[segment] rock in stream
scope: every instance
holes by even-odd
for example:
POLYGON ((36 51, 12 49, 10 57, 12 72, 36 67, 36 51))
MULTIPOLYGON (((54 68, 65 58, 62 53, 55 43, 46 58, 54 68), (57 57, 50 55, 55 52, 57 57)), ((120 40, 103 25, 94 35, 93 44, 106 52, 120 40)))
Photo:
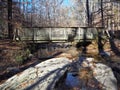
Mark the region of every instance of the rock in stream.
POLYGON ((65 58, 52 58, 54 59, 50 59, 38 64, 39 65, 37 65, 33 67, 31 67, 27 69, 21 73, 15 75, 7 80, 7 81, 0 85, 0 90, 53 90, 57 81, 63 76, 70 64, 71 63, 69 59, 65 58))

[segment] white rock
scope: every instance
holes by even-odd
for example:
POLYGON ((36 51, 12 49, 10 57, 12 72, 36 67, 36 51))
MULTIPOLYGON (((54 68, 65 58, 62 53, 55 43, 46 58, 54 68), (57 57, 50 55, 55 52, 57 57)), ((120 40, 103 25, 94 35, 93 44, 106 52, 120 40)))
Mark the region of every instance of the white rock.
POLYGON ((65 58, 52 58, 54 59, 50 59, 43 62, 35 66, 36 67, 31 67, 21 73, 22 74, 16 75, 14 76, 9 79, 4 83, 0 85, 0 90, 25 90, 23 89, 28 90, 53 90, 54 87, 56 82, 60 79, 61 76, 63 76, 67 69, 70 63, 69 59, 65 58))
POLYGON ((118 90, 117 87, 117 81, 110 67, 107 66, 103 64, 99 63, 97 64, 96 65, 96 66, 93 70, 93 71, 96 75, 93 76, 100 82, 100 83, 104 85, 105 89, 106 90, 118 90))
POLYGON ((83 60, 82 65, 84 67, 89 67, 93 70, 94 76, 98 82, 99 82, 104 85, 104 89, 107 90, 118 90, 117 87, 117 81, 113 73, 111 68, 106 65, 105 65, 101 63, 97 63, 97 64, 93 62, 95 60, 92 58, 85 58, 87 59, 83 60))
POLYGON ((83 60, 82 65, 84 67, 92 67, 93 65, 94 58, 85 58, 87 59, 83 60))
POLYGON ((89 63, 94 61, 94 58, 86 58, 85 62, 86 61, 90 62, 89 63))

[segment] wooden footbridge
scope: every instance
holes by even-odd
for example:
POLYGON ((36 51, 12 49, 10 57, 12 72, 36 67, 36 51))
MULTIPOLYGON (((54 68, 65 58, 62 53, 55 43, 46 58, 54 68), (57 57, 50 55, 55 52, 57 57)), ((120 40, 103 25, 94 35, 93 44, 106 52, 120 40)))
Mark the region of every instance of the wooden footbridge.
POLYGON ((91 40, 95 39, 95 37, 97 34, 97 28, 88 28, 72 27, 63 27, 55 28, 57 27, 53 28, 45 28, 47 27, 43 28, 44 27, 40 28, 42 27, 38 28, 38 27, 36 28, 23 28, 23 31, 22 32, 18 32, 18 36, 19 36, 21 40, 28 41, 35 41, 33 42, 38 43, 53 42, 73 42, 71 41, 79 42, 85 40, 91 40))

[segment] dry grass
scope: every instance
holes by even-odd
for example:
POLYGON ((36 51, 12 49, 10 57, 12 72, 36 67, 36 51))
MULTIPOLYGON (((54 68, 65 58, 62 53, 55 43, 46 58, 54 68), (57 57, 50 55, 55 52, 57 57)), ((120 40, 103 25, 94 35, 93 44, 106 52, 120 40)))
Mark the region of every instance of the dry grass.
POLYGON ((90 44, 87 48, 87 53, 90 54, 98 54, 98 46, 96 42, 92 42, 92 44, 90 44))
POLYGON ((89 68, 82 68, 79 72, 79 78, 85 81, 87 81, 92 78, 93 78, 93 73, 91 69, 89 68))
MULTIPOLYGON (((103 85, 97 81, 95 79, 93 75, 93 71, 89 68, 82 68, 79 72, 79 79, 82 80, 82 81, 86 87, 98 88, 98 90, 103 90, 104 85, 103 85)), ((79 90, 77 89, 75 89, 75 90, 79 90)), ((74 90, 74 89, 73 89, 73 90, 74 90)))
POLYGON ((61 54, 56 57, 65 57, 71 60, 77 60, 77 59, 79 55, 79 51, 77 51, 77 49, 73 47, 69 49, 70 50, 65 51, 61 54))
POLYGON ((79 54, 76 48, 75 47, 71 47, 68 51, 65 51, 65 53, 68 53, 72 55, 73 56, 75 56, 79 54))

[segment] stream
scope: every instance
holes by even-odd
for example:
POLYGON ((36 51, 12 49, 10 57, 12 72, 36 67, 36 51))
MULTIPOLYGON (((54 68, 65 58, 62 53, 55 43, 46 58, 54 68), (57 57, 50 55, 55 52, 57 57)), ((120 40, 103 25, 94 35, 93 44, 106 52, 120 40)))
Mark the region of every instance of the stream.
MULTIPOLYGON (((101 71, 99 71, 98 70, 98 74, 100 74, 99 72, 104 71, 106 72, 109 67, 111 67, 112 71, 110 74, 108 71, 108 73, 104 73, 101 75, 108 74, 107 78, 105 75, 104 77, 103 75, 103 79, 106 77, 106 79, 109 81, 106 81, 106 84, 107 86, 112 85, 110 86, 115 87, 112 89, 107 89, 102 86, 99 85, 103 85, 97 80, 96 79, 95 77, 91 78, 88 82, 88 84, 85 84, 83 79, 82 81, 79 77, 80 77, 79 74, 80 76, 79 71, 80 71, 82 67, 81 64, 84 60, 86 57, 82 56, 84 57, 79 57, 79 60, 78 60, 71 65, 70 69, 67 74, 65 78, 64 82, 62 82, 62 84, 55 90, 119 90, 115 88, 118 88, 117 87, 119 88, 120 83, 119 85, 119 83, 115 84, 113 83, 112 83, 111 79, 116 81, 116 79, 118 83, 119 82, 120 82, 120 79, 117 77, 120 76, 119 73, 120 75, 119 71, 115 71, 116 69, 114 71, 114 65, 116 65, 116 61, 115 63, 114 60, 114 59, 117 60, 115 59, 119 60, 118 59, 120 60, 120 59, 116 57, 112 58, 113 59, 112 64, 110 60, 109 64, 112 66, 109 66, 107 64, 99 63, 101 64, 97 63, 95 64, 103 66, 101 67, 101 71), (106 68, 107 68, 107 69, 103 69, 106 68), (87 85, 90 84, 92 85, 87 85), (113 71, 113 75, 112 73, 113 71), (118 86, 116 85, 118 84, 118 86), (119 74, 116 74, 117 73, 119 74), (111 83, 113 84, 110 84, 111 83)), ((115 68, 116 67, 118 66, 115 66, 115 68)))

